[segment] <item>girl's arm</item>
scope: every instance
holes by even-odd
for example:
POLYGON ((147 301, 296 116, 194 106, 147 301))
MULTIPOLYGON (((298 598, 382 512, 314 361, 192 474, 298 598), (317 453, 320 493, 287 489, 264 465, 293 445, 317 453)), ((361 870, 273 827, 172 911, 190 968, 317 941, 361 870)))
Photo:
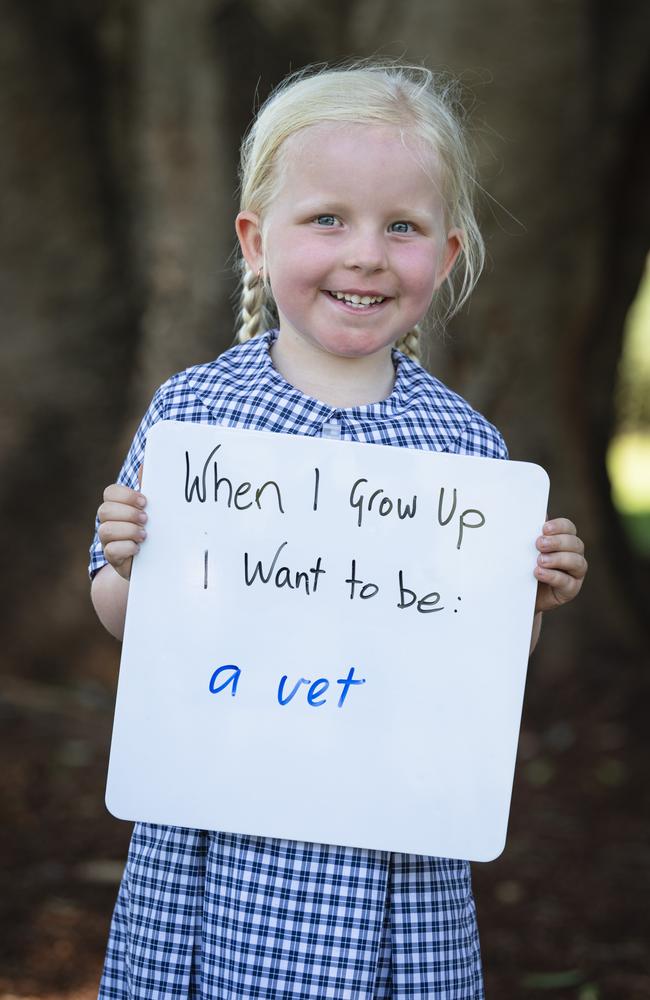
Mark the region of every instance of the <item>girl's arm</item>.
POLYGON ((529 657, 532 654, 539 640, 541 630, 542 618, 542 612, 537 612, 534 616, 531 638, 529 653, 529 657))
POLYGON ((129 581, 120 576, 112 566, 109 564, 102 567, 93 579, 91 586, 91 599, 98 617, 103 625, 111 635, 121 641, 123 637, 129 586, 129 581))
POLYGON ((121 640, 123 636, 132 562, 146 536, 145 524, 148 518, 144 510, 146 499, 141 493, 119 484, 113 484, 104 491, 104 501, 98 510, 99 528, 98 533, 108 565, 104 566, 94 577, 91 587, 91 599, 96 612, 103 625, 112 635, 121 640))

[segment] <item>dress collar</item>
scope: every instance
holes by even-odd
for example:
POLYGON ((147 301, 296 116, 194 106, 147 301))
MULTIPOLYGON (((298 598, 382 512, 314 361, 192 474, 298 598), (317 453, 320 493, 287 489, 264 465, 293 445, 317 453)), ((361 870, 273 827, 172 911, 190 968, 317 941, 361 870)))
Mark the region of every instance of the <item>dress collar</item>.
POLYGON ((211 412, 217 423, 318 437, 324 424, 334 420, 346 427, 351 438, 359 440, 395 442, 438 450, 449 450, 475 414, 468 403, 450 390, 419 365, 397 350, 393 350, 392 358, 395 369, 395 383, 391 394, 384 400, 353 407, 335 407, 307 395, 289 383, 273 366, 270 350, 278 335, 278 330, 271 330, 227 351, 213 362, 188 369, 183 373, 191 390, 211 412))

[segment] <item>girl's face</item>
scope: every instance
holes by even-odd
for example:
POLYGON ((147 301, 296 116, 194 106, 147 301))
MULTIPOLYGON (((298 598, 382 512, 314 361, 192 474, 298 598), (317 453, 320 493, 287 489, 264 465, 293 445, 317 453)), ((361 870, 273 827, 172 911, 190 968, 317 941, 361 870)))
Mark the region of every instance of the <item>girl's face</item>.
POLYGON ((306 128, 286 141, 282 157, 279 189, 264 219, 245 211, 237 217, 237 230, 246 261, 255 273, 263 266, 278 309, 281 335, 287 344, 300 337, 303 357, 305 347, 342 358, 362 358, 382 352, 388 357, 395 342, 424 317, 436 289, 448 274, 460 248, 460 232, 445 232, 443 206, 435 184, 436 164, 426 163, 427 172, 417 161, 417 149, 405 147, 396 126, 323 124, 306 128))

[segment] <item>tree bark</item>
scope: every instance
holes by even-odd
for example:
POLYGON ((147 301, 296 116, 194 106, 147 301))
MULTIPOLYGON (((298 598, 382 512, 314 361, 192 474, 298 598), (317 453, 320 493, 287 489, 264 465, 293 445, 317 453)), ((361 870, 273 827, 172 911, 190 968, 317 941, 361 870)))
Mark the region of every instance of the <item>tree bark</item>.
POLYGON ((147 0, 139 5, 136 26, 138 53, 134 69, 132 135, 134 149, 133 216, 133 241, 144 306, 138 343, 137 375, 132 394, 133 413, 141 413, 157 385, 174 372, 195 363, 211 359, 232 340, 233 318, 225 308, 223 290, 234 245, 234 178, 231 167, 236 139, 226 127, 224 106, 231 88, 217 59, 213 25, 221 5, 213 0, 198 0, 183 6, 171 0, 147 0))

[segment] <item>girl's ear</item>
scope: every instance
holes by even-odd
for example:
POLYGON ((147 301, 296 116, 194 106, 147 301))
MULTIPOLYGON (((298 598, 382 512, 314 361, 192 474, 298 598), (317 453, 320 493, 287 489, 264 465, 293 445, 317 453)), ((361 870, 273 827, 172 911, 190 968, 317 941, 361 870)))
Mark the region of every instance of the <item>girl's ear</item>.
POLYGON ((464 233, 459 229, 451 229, 447 235, 446 243, 442 249, 439 266, 436 277, 436 289, 443 283, 450 273, 457 258, 462 249, 464 233))
POLYGON ((256 213, 244 211, 237 215, 235 225, 237 235, 243 256, 248 266, 253 273, 257 273, 263 265, 262 237, 260 219, 256 213))

